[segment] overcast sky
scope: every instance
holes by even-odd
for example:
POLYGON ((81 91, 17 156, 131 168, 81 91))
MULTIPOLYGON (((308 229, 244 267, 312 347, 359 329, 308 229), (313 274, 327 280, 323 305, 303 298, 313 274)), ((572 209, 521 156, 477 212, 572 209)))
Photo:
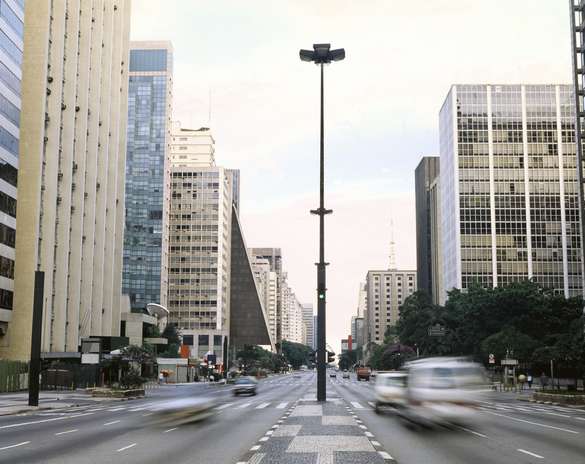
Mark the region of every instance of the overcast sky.
POLYGON ((368 269, 386 269, 389 262, 390 220, 394 222, 397 267, 416 269, 414 193, 414 170, 422 155, 438 154, 438 111, 452 83, 571 83, 569 15, 567 0, 244 0, 133 0, 132 40, 170 40, 174 47, 174 117, 188 127, 210 126, 216 140, 216 163, 241 170, 241 217, 248 246, 282 247, 289 282, 301 302, 316 302, 316 262, 318 258, 318 221, 308 211, 318 206, 318 67, 298 60, 298 48, 311 48, 312 43, 327 42, 346 49, 346 60, 326 68, 326 206, 335 212, 326 219, 326 259, 328 263, 327 342, 338 352, 341 340, 350 332, 350 318, 357 309, 358 286, 368 269))

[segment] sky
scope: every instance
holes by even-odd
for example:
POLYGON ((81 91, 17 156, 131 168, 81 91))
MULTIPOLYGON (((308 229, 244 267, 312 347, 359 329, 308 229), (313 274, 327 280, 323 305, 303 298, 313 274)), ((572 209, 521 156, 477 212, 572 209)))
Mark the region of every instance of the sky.
POLYGON ((327 303, 327 342, 338 352, 341 339, 350 334, 350 317, 356 314, 359 284, 370 269, 386 269, 389 265, 391 222, 396 246, 396 262, 399 269, 416 269, 414 171, 422 156, 439 154, 438 113, 452 83, 571 83, 569 6, 566 0, 335 0, 133 0, 131 40, 171 40, 174 48, 173 118, 188 128, 211 127, 216 141, 216 164, 241 170, 241 218, 248 247, 281 247, 288 280, 300 302, 316 304, 316 265, 318 258, 318 219, 308 211, 318 207, 319 103, 319 74, 316 65, 299 61, 298 50, 316 43, 331 43, 333 48, 346 48, 346 59, 325 68, 326 207, 334 210, 326 219, 327 303))

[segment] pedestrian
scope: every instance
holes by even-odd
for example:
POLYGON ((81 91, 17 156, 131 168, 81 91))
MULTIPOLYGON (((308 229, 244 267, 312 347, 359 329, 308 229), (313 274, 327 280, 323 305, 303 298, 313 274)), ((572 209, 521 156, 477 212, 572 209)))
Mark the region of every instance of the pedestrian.
POLYGON ((164 375, 161 370, 161 372, 160 372, 158 377, 159 383, 159 384, 163 384, 164 382, 164 375))
POLYGON ((541 390, 542 389, 546 389, 547 385, 548 385, 548 377, 546 376, 544 372, 543 372, 540 377, 541 390))
POLYGON ((531 389, 532 388, 533 378, 531 374, 528 374, 527 377, 527 381, 529 389, 531 389))

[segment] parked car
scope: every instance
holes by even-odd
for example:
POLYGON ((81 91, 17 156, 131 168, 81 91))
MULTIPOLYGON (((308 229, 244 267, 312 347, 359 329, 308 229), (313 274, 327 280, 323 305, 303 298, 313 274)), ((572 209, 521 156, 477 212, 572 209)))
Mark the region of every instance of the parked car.
POLYGON ((386 372, 377 374, 374 390, 375 396, 376 397, 375 408, 376 413, 380 413, 382 407, 391 407, 397 409, 404 407, 407 399, 406 395, 407 377, 407 373, 398 371, 396 372, 386 372))
POLYGON ((408 382, 406 391, 407 399, 404 416, 413 422, 428 425, 451 423, 466 423, 474 416, 483 392, 486 388, 486 381, 483 366, 463 358, 430 358, 414 361, 406 365, 406 370, 408 374, 408 382))
POLYGON ((255 378, 248 376, 244 377, 241 377, 237 379, 235 383, 235 387, 233 391, 234 395, 237 396, 241 394, 245 394, 256 395, 257 393, 257 386, 258 382, 255 378))
POLYGON ((359 367, 356 369, 356 373, 357 379, 358 381, 362 380, 369 381, 371 373, 371 369, 368 367, 359 367))

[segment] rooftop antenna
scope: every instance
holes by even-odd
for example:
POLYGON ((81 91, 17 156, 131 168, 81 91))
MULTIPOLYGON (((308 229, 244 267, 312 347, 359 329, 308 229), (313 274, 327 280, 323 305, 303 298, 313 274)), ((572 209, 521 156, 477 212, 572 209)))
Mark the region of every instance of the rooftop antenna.
POLYGON ((391 218, 390 225, 390 248, 389 265, 389 269, 391 270, 395 270, 396 268, 395 244, 394 237, 394 226, 393 221, 391 218))
POLYGON ((211 127, 212 106, 212 98, 211 87, 209 87, 208 92, 208 127, 211 127))

